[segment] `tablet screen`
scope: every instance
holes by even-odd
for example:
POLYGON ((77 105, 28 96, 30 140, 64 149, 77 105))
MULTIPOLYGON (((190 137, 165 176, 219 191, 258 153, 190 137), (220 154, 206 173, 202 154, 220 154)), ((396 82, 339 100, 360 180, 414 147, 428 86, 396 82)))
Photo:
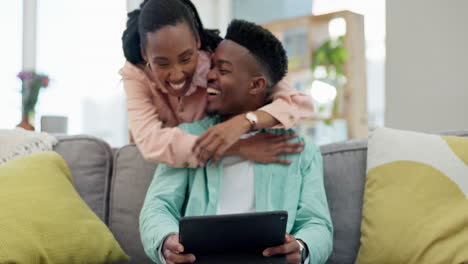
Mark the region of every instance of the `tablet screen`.
POLYGON ((180 221, 179 229, 180 242, 184 247, 186 253, 192 253, 196 255, 217 254, 242 253, 253 252, 260 253, 267 248, 280 245, 284 243, 288 215, 286 211, 274 211, 270 212, 263 212, 239 214, 208 216, 201 216, 183 217, 180 221))

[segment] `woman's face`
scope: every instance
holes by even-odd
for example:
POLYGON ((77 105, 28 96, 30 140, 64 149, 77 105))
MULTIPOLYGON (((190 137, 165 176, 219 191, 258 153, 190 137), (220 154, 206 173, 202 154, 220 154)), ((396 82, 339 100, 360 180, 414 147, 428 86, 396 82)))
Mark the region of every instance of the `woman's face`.
POLYGON ((154 32, 147 33, 147 41, 146 49, 143 53, 145 60, 150 64, 152 72, 155 74, 161 83, 167 90, 170 95, 177 96, 183 96, 189 90, 198 61, 198 50, 200 46, 200 42, 194 35, 187 23, 178 23, 176 26, 168 25, 161 28, 154 32))

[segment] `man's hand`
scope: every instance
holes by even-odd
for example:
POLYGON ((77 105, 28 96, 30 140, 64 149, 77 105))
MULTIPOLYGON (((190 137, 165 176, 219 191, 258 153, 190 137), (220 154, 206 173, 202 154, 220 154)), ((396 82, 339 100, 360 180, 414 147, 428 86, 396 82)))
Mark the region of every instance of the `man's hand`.
POLYGON ((282 255, 286 255, 287 259, 287 263, 292 264, 297 264, 302 262, 301 254, 300 251, 300 247, 295 237, 289 234, 286 234, 284 244, 276 247, 267 248, 267 249, 263 251, 263 255, 265 256, 282 255))
POLYGON ((179 235, 177 234, 172 234, 167 237, 163 243, 163 245, 162 252, 167 263, 167 264, 186 263, 191 263, 195 262, 196 258, 193 254, 181 254, 184 252, 184 248, 182 244, 179 243, 179 235))
POLYGON ((212 165, 214 166, 229 148, 244 134, 248 132, 250 128, 250 124, 247 119, 240 115, 209 128, 206 132, 199 136, 192 150, 196 156, 201 166, 205 166, 208 159, 212 158, 212 165))
POLYGON ((304 144, 303 142, 296 143, 287 141, 298 136, 294 133, 283 135, 277 135, 266 133, 260 133, 246 139, 240 140, 239 153, 240 156, 248 160, 260 163, 269 163, 290 164, 289 160, 282 159, 278 156, 282 154, 290 154, 299 153, 303 150, 304 144))

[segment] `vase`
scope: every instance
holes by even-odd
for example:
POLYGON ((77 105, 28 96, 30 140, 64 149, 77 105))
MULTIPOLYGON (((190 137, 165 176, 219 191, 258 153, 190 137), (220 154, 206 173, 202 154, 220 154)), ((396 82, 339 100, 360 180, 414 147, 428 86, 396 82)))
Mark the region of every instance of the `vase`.
POLYGON ((26 130, 33 131, 35 131, 35 127, 32 125, 32 121, 30 120, 34 120, 34 114, 33 112, 27 113, 23 112, 20 124, 17 125, 17 127, 20 127, 26 130))
POLYGON ((68 118, 64 116, 52 116, 44 115, 46 116, 41 116, 40 121, 40 131, 43 132, 58 134, 67 134, 68 118))

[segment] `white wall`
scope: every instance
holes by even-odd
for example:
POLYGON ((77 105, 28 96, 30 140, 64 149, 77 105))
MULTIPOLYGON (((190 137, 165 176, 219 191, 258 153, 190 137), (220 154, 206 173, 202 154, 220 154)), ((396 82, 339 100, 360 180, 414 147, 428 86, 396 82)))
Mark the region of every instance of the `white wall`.
POLYGON ((139 5, 144 1, 142 0, 126 0, 127 4, 127 12, 133 11, 135 9, 139 8, 139 5))
POLYGON ((385 125, 389 127, 422 131, 432 131, 461 128, 468 128, 468 31, 466 27, 468 23, 468 1, 464 0, 387 0, 386 17, 387 21, 386 90, 386 102, 385 125))
MULTIPOLYGON (((219 29, 224 37, 226 27, 231 19, 231 0, 191 0, 195 5, 205 27, 210 29, 213 28, 219 29)), ((127 0, 127 10, 131 11, 139 7, 140 3, 144 0, 127 0)))
POLYGON ((228 25, 231 20, 231 13, 232 5, 231 0, 191 0, 195 5, 205 27, 211 29, 219 29, 221 33, 221 36, 224 36, 228 25))

